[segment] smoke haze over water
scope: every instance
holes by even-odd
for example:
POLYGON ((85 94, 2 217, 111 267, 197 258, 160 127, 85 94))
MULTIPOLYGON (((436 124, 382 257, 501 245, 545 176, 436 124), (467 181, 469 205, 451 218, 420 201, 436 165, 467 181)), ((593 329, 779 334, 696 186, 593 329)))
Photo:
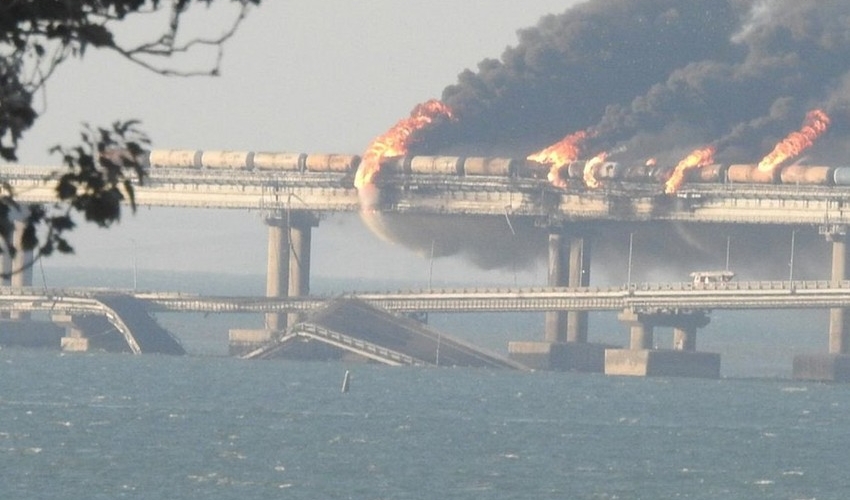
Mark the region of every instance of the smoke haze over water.
MULTIPOLYGON (((593 0, 540 20, 536 27, 519 30, 517 44, 505 50, 500 59, 484 59, 475 70, 463 70, 456 83, 445 88, 442 97, 458 118, 417 133, 413 154, 507 155, 522 158, 578 130, 591 129, 596 135, 586 143, 588 155, 617 148, 612 160, 626 162, 657 158, 660 164, 673 165, 692 149, 711 143, 718 147, 716 158, 720 162, 755 163, 789 132, 797 129, 809 109, 821 107, 833 118, 830 132, 807 153, 811 162, 846 162, 850 124, 850 1, 836 0, 593 0)), ((666 255, 715 255, 720 240, 723 253, 728 230, 667 226, 656 230, 655 250, 662 265, 666 255)), ((746 265, 754 265, 773 253, 790 232, 789 228, 761 228, 749 232, 741 228, 742 252, 755 258, 746 265)), ((445 248, 475 254, 480 242, 463 231, 447 230, 445 248)), ((623 243, 612 244, 602 225, 593 230, 600 235, 593 255, 622 260, 623 243)), ((822 255, 822 243, 813 247, 801 241, 801 251, 822 255)), ((430 226, 428 241, 440 240, 438 224, 430 226)), ((410 246, 425 252, 417 238, 402 237, 410 246)), ((515 266, 517 256, 505 251, 505 259, 515 266)), ((493 242, 488 240, 489 254, 500 255, 493 242)), ((487 265, 499 265, 498 259, 486 258, 487 265)))

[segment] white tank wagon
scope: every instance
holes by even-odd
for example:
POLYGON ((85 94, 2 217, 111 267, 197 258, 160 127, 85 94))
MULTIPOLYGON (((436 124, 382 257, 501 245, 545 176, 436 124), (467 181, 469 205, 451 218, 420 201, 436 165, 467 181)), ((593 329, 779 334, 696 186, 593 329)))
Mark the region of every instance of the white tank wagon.
POLYGON ((203 152, 199 150, 152 150, 149 154, 149 166, 154 169, 159 168, 201 168, 201 159, 203 152))
POLYGON ((227 170, 240 170, 245 169, 250 171, 253 167, 253 161, 254 153, 242 151, 201 151, 201 167, 206 169, 227 170))
POLYGON ((307 154, 304 163, 304 171, 311 172, 352 173, 356 171, 361 160, 360 156, 356 155, 324 154, 307 154))
POLYGON ((253 169, 261 171, 281 171, 302 172, 305 168, 306 159, 308 155, 303 153, 273 152, 255 152, 253 158, 253 169))
POLYGON ((150 168, 230 170, 295 172, 336 173, 352 173, 356 171, 361 159, 359 155, 323 154, 313 154, 282 152, 264 152, 217 150, 151 150, 148 155, 150 168))

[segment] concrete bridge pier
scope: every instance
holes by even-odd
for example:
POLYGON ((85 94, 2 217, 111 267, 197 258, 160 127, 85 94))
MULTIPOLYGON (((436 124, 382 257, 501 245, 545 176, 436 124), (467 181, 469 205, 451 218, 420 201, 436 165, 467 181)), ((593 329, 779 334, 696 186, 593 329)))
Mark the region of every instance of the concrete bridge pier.
MULTIPOLYGON (((32 266, 34 255, 32 250, 21 250, 23 234, 26 225, 21 221, 16 221, 14 225, 14 241, 15 245, 18 250, 13 258, 9 259, 9 272, 13 273, 9 280, 9 285, 13 287, 31 287, 33 282, 33 271, 32 266)), ((30 318, 30 314, 25 312, 13 312, 9 313, 9 318, 16 319, 25 320, 30 318)), ((4 270, 7 265, 4 258, 4 270)))
POLYGON ((88 352, 90 347, 89 341, 84 332, 75 325, 73 316, 62 314, 55 314, 50 317, 53 323, 65 329, 65 335, 60 338, 60 350, 67 352, 88 352))
MULTIPOLYGON (((508 348, 510 357, 518 362, 535 369, 589 372, 601 373, 604 369, 604 356, 606 345, 588 343, 588 311, 550 311, 545 313, 544 334, 544 342, 510 342, 508 348)), ((569 232, 553 228, 548 237, 548 287, 585 287, 589 285, 591 252, 589 235, 569 232)))
MULTIPOLYGON (((284 297, 288 295, 290 246, 289 228, 285 219, 269 217, 265 220, 268 227, 268 249, 267 260, 266 297, 284 297)), ((265 329, 271 331, 279 331, 286 329, 286 315, 278 313, 267 313, 265 317, 265 329)))
MULTIPOLYGON (((850 309, 840 308, 829 309, 828 354, 805 354, 795 356, 793 362, 793 378, 803 380, 835 381, 846 382, 850 380, 850 309)), ((850 254, 847 243, 848 238, 846 226, 837 225, 821 226, 818 231, 831 243, 832 249, 831 272, 830 282, 834 285, 838 285, 842 280, 847 280, 850 269, 850 254)))
MULTIPOLYGON (((282 213, 275 213, 266 218, 268 229, 268 245, 266 297, 292 297, 309 295, 311 238, 312 228, 318 225, 318 218, 310 212, 290 211, 282 213)), ((276 336, 302 319, 299 314, 269 313, 265 315, 265 326, 262 330, 250 329, 233 329, 229 331, 230 353, 234 355, 241 355, 272 340, 276 336)))
MULTIPOLYGON (((289 271, 288 276, 288 297, 295 297, 308 296, 310 292, 310 262, 312 235, 312 228, 318 226, 318 218, 312 214, 305 212, 297 212, 292 214, 289 221, 290 237, 289 271)), ((290 313, 287 317, 287 325, 292 326, 300 322, 304 319, 303 313, 290 313)))
POLYGON ((710 320, 704 311, 663 312, 644 313, 626 309, 618 315, 618 319, 629 327, 630 337, 629 349, 609 349, 605 351, 605 373, 612 375, 696 377, 705 378, 720 378, 720 356, 716 353, 696 352, 696 329, 706 326, 710 320), (661 326, 673 328, 673 340, 671 349, 662 349, 654 347, 654 329, 661 326))

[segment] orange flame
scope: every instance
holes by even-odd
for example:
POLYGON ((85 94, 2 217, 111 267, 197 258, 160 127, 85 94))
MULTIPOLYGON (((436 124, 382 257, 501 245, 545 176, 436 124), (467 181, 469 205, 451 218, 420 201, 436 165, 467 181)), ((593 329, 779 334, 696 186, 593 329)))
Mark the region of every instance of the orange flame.
POLYGON ((566 187, 566 184, 561 175, 561 169, 579 157, 581 150, 581 144, 586 140, 589 135, 587 131, 578 131, 565 137, 558 142, 542 150, 532 154, 527 157, 528 160, 551 166, 548 176, 548 180, 557 187, 566 187))
POLYGON ((357 189, 373 183, 376 176, 380 171, 380 164, 383 159, 391 157, 402 156, 407 153, 411 140, 411 136, 414 132, 424 129, 436 118, 440 116, 452 119, 453 113, 450 107, 438 100, 433 99, 417 105, 411 112, 410 116, 399 121, 385 133, 373 140, 364 154, 355 176, 354 185, 357 189))
POLYGON ((758 170, 762 172, 772 172, 785 161, 798 155, 803 151, 813 145, 814 141, 824 133, 828 128, 830 124, 830 117, 822 110, 816 109, 808 112, 801 129, 790 134, 774 148, 774 150, 762 159, 758 166, 758 170))
POLYGON ((602 164, 608 156, 608 152, 602 152, 586 162, 583 172, 583 179, 587 187, 593 189, 600 187, 600 183, 596 176, 598 166, 602 164))
POLYGON ((674 169, 670 177, 665 184, 665 193, 670 194, 675 193, 684 183, 687 172, 693 169, 712 164, 714 160, 713 156, 716 150, 715 146, 709 146, 695 150, 679 162, 674 169))

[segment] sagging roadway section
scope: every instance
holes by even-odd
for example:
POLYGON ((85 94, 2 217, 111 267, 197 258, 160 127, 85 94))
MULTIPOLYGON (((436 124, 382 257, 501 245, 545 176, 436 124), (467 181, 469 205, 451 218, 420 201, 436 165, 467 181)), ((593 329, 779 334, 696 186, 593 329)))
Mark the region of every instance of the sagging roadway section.
POLYGON ((29 319, 32 312, 48 313, 54 326, 46 327, 44 322, 21 321, 13 319, 5 320, 3 328, 12 323, 20 324, 32 323, 29 327, 13 329, 36 336, 39 332, 49 334, 40 337, 46 346, 55 341, 64 352, 83 352, 95 349, 116 352, 170 354, 185 354, 185 350, 171 333, 164 329, 148 313, 147 301, 132 296, 126 293, 105 293, 101 290, 66 293, 28 287, 5 287, 0 290, 4 312, 17 313, 18 318, 29 319))

